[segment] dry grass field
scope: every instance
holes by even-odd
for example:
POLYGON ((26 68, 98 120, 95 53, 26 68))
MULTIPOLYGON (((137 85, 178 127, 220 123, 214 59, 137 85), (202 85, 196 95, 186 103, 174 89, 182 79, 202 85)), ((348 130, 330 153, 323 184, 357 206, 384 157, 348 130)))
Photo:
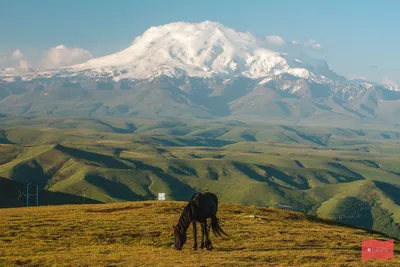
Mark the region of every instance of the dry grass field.
POLYGON ((211 235, 214 247, 214 251, 192 251, 192 228, 188 229, 188 242, 182 251, 177 251, 172 248, 173 242, 172 224, 176 224, 185 202, 159 202, 145 201, 95 205, 74 205, 0 209, 0 266, 342 266, 400 266, 400 247, 397 241, 395 247, 395 258, 387 261, 371 260, 361 261, 361 241, 369 239, 388 240, 383 235, 367 231, 309 217, 303 214, 285 210, 228 204, 220 204, 218 215, 223 222, 223 229, 231 235, 228 240, 218 239, 211 235))

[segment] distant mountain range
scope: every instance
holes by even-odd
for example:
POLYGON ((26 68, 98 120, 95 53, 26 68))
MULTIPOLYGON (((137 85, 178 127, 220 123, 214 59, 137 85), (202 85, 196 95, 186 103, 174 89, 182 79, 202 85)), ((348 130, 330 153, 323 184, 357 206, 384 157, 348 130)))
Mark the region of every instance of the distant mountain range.
POLYGON ((325 61, 313 59, 287 45, 282 51, 269 42, 267 38, 256 37, 250 33, 241 33, 217 23, 207 21, 197 24, 180 22, 150 28, 141 36, 137 37, 131 46, 124 50, 108 56, 92 59, 82 64, 41 72, 37 72, 31 69, 19 70, 9 68, 0 70, 0 112, 8 114, 99 116, 185 117, 211 118, 222 117, 287 121, 385 123, 396 124, 400 122, 400 89, 392 85, 382 85, 360 80, 349 80, 333 72, 325 61))

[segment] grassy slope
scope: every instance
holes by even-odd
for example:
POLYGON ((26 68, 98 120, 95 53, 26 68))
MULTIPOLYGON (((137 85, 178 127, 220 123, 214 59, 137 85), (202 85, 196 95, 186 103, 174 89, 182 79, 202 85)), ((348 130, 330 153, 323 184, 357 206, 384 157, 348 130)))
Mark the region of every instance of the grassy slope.
POLYGON ((188 242, 182 251, 172 250, 173 238, 171 225, 175 224, 184 205, 182 202, 137 202, 101 205, 54 206, 34 208, 4 209, 0 210, 0 226, 3 230, 0 234, 0 266, 119 266, 123 265, 138 266, 323 266, 395 266, 400 264, 399 256, 400 246, 396 243, 394 259, 384 262, 376 260, 361 261, 361 241, 369 239, 388 240, 380 234, 335 224, 328 221, 316 220, 299 213, 289 211, 228 204, 220 204, 219 216, 224 222, 223 228, 231 235, 229 241, 211 237, 215 248, 212 252, 192 251, 192 231, 189 227, 188 242), (255 214, 255 220, 248 217, 255 214))
POLYGON ((28 120, 14 118, 1 121, 6 129, 2 133, 2 138, 12 144, 0 145, 0 176, 25 182, 34 180, 48 190, 82 196, 85 188, 89 197, 102 202, 112 202, 154 199, 158 192, 166 192, 168 199, 185 200, 198 190, 212 190, 224 202, 264 206, 278 204, 292 205, 296 210, 342 221, 341 213, 365 202, 370 208, 365 215, 352 218, 345 217, 345 221, 386 232, 398 237, 398 223, 400 219, 399 196, 392 185, 400 183, 399 133, 392 130, 366 129, 362 130, 274 125, 245 125, 235 122, 208 122, 204 124, 194 122, 134 120, 130 122, 116 120, 112 122, 92 119, 64 118, 32 118, 28 120), (17 123, 22 123, 27 128, 12 128, 17 123), (369 217, 373 221, 365 225, 363 216, 369 217), (378 185, 376 181, 384 182, 378 185))

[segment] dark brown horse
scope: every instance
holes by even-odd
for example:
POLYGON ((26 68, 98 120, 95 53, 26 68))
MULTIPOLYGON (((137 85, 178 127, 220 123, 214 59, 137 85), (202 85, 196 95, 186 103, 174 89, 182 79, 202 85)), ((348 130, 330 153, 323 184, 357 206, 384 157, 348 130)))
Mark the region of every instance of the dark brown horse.
POLYGON ((191 199, 185 207, 176 226, 173 226, 175 239, 174 244, 176 249, 181 250, 186 241, 187 237, 186 232, 192 222, 193 227, 194 243, 193 249, 197 251, 197 233, 196 222, 201 223, 202 233, 201 249, 212 250, 212 245, 209 236, 210 227, 216 237, 224 235, 228 236, 222 229, 220 226, 219 221, 216 215, 218 208, 218 199, 216 195, 211 193, 196 193, 191 199), (208 226, 207 222, 207 218, 212 218, 208 226))

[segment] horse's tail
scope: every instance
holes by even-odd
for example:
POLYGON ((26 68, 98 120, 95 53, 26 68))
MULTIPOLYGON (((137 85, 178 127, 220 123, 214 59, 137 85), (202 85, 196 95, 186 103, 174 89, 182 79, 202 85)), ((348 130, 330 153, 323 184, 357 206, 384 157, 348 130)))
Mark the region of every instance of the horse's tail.
POLYGON ((221 223, 219 219, 215 216, 213 216, 211 222, 211 228, 213 232, 214 235, 218 237, 222 237, 223 235, 227 237, 230 236, 221 228, 220 223, 221 223))

